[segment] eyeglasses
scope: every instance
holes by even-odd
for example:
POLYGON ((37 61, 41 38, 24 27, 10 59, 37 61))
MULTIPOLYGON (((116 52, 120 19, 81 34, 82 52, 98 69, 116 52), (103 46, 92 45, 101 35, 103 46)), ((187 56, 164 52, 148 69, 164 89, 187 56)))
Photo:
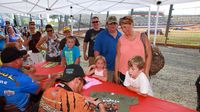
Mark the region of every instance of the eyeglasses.
POLYGON ((52 32, 54 30, 47 30, 47 32, 52 32))
POLYGON ((91 23, 98 23, 100 21, 94 21, 91 23))

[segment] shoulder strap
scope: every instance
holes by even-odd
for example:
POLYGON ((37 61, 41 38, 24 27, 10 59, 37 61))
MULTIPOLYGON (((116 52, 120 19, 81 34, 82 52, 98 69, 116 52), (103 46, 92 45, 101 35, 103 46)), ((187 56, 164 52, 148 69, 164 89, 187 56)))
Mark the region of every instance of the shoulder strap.
POLYGON ((143 44, 145 52, 145 57, 147 53, 146 48, 145 40, 146 36, 145 32, 142 32, 140 38, 143 44))

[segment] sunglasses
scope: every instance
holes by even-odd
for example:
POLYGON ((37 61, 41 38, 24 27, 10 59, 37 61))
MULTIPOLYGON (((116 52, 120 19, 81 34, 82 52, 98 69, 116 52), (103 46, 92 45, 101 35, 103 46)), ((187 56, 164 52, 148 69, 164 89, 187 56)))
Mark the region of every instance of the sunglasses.
POLYGON ((47 30, 47 32, 52 32, 54 30, 47 30))
POLYGON ((117 23, 115 22, 111 22, 113 23, 109 23, 108 25, 117 25, 117 23))
POLYGON ((100 21, 94 21, 91 23, 98 23, 100 21))

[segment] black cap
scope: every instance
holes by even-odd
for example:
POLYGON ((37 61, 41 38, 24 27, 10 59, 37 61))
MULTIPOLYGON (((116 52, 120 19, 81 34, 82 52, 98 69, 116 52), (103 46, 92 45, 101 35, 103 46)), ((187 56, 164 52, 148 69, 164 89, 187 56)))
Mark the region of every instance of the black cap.
MULTIPOLYGON (((78 77, 84 78, 83 77, 85 76, 84 72, 81 66, 76 64, 70 64, 72 65, 68 65, 65 69, 62 77, 61 77, 56 80, 64 81, 65 82, 69 82, 78 77)), ((83 78, 84 83, 86 82, 83 78)))
POLYGON ((1 53, 1 59, 2 63, 8 63, 13 61, 19 58, 21 58, 28 53, 27 52, 26 50, 20 50, 15 47, 8 47, 4 49, 3 50, 1 53))

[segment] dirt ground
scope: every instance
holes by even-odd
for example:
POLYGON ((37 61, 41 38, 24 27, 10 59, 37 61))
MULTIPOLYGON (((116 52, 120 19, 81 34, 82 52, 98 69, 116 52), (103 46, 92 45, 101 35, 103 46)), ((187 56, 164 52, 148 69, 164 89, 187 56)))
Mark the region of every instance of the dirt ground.
POLYGON ((159 46, 165 58, 165 65, 163 69, 156 75, 152 77, 150 81, 152 84, 152 86, 155 96, 156 97, 170 101, 178 103, 192 109, 196 109, 197 96, 195 84, 195 82, 197 78, 200 74, 200 68, 199 70, 200 64, 200 55, 199 50, 195 49, 187 49, 179 48, 167 47, 163 47, 159 46))
MULTIPOLYGON (((196 108, 196 103, 197 97, 195 85, 195 82, 197 78, 200 74, 200 68, 199 70, 200 64, 200 54, 198 50, 196 49, 186 49, 169 47, 165 47, 159 46, 165 58, 165 65, 163 69, 156 75, 151 77, 150 81, 154 92, 154 96, 162 99, 177 103, 189 108, 194 109, 196 108)), ((87 68, 88 62, 84 61, 83 57, 81 57, 81 66, 85 69, 83 70, 87 70, 87 68)), ((81 43, 80 50, 81 48, 81 55, 83 54, 82 51, 82 46, 83 38, 79 38, 79 42, 81 43)))

